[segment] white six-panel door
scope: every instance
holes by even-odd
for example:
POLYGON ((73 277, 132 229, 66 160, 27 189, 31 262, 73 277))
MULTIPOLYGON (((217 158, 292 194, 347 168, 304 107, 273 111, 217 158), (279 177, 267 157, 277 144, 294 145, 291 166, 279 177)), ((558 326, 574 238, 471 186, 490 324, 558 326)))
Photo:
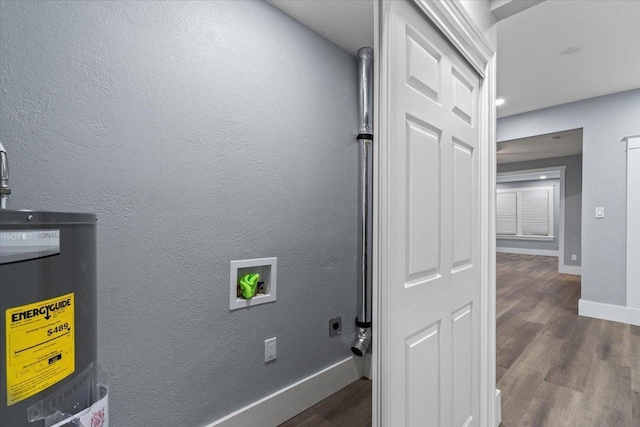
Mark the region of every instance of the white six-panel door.
POLYGON ((381 361, 384 384, 382 421, 390 426, 478 426, 480 394, 480 329, 479 308, 480 286, 479 250, 480 238, 480 185, 478 145, 480 140, 479 109, 480 77, 423 13, 409 0, 388 2, 388 97, 388 127, 389 145, 387 156, 388 209, 385 213, 388 239, 385 292, 384 345, 381 361))

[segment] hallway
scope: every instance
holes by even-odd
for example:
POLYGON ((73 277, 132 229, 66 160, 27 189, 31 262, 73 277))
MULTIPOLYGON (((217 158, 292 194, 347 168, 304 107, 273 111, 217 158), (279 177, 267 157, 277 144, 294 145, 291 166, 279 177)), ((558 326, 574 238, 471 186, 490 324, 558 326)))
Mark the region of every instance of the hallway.
POLYGON ((580 276, 557 274, 557 258, 499 253, 497 257, 497 386, 502 392, 502 427, 533 426, 628 427, 640 425, 640 328, 619 323, 577 316, 580 295, 580 276))

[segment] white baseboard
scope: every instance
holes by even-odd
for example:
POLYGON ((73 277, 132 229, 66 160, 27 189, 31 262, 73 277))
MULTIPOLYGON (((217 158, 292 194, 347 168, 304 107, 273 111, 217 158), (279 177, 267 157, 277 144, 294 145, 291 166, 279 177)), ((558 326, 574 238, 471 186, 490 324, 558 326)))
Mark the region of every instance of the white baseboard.
POLYGON ((495 425, 499 427, 502 421, 501 408, 501 390, 497 389, 496 390, 496 397, 495 395, 496 403, 496 416, 495 425))
POLYGON ((519 254, 532 255, 549 256, 558 257, 560 252, 552 250, 543 250, 535 249, 519 248, 501 247, 497 247, 496 250, 499 253, 506 253, 519 254))
POLYGON ((640 326, 640 309, 623 306, 592 302, 581 299, 579 301, 579 315, 589 317, 613 321, 640 326))
POLYGON ((581 267, 579 266, 572 266, 559 264, 559 273, 563 274, 580 275, 581 275, 581 267))
POLYGON ((363 368, 362 358, 352 356, 346 359, 253 403, 214 422, 206 427, 219 427, 256 426, 267 427, 281 424, 362 377, 363 368))
POLYGON ((636 326, 640 326, 640 309, 637 308, 627 307, 627 317, 628 323, 636 326))

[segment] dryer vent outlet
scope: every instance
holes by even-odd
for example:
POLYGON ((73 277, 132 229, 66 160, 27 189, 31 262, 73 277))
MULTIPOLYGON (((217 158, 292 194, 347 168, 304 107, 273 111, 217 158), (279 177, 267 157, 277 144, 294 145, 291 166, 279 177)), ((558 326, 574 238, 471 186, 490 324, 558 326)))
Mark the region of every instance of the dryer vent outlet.
POLYGON ((341 317, 336 317, 329 319, 329 335, 332 336, 341 335, 341 317))

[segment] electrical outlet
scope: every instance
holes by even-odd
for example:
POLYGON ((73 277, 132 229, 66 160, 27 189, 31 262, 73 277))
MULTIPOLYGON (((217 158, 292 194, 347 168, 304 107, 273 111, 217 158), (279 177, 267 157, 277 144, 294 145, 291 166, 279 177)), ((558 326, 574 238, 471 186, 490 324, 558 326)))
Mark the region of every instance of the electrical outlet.
POLYGON ((577 261, 577 256, 576 254, 572 254, 571 256, 571 260, 573 261, 577 261))
POLYGON ((330 319, 329 320, 329 335, 331 336, 340 335, 341 333, 341 317, 335 317, 330 319))
POLYGON ((275 337, 265 340, 265 363, 276 359, 277 356, 276 337, 275 337))

